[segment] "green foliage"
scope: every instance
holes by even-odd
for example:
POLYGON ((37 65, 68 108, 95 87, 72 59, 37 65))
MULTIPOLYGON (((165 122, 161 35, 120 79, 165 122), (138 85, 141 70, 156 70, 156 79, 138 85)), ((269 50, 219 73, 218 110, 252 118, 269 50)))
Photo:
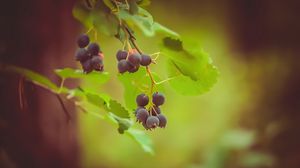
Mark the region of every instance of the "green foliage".
POLYGON ((205 53, 195 46, 189 46, 191 45, 184 46, 180 40, 168 37, 163 40, 162 51, 164 55, 168 56, 169 59, 167 69, 169 78, 175 78, 169 81, 170 85, 178 92, 184 95, 197 95, 203 93, 207 91, 216 83, 219 73, 216 67, 212 63, 211 58, 205 53))
POLYGON ((143 148, 145 152, 147 152, 151 154, 154 154, 152 141, 151 140, 148 136, 146 136, 145 132, 135 129, 130 128, 130 129, 125 132, 125 134, 129 136, 133 139, 139 144, 140 144, 142 148, 143 148))
POLYGON ((82 70, 69 68, 65 68, 63 69, 56 69, 55 72, 57 75, 64 79, 69 78, 79 78, 86 81, 90 83, 93 83, 97 85, 103 84, 107 82, 108 82, 109 78, 110 78, 109 73, 105 72, 100 73, 96 71, 90 72, 92 73, 85 74, 82 70))
POLYGON ((132 27, 136 27, 141 31, 147 36, 153 36, 157 34, 155 33, 161 33, 167 36, 171 36, 178 37, 180 36, 175 32, 154 21, 152 15, 146 10, 140 7, 139 6, 138 13, 134 15, 132 15, 129 11, 122 9, 121 8, 117 14, 117 15, 119 18, 124 20, 128 25, 132 27))

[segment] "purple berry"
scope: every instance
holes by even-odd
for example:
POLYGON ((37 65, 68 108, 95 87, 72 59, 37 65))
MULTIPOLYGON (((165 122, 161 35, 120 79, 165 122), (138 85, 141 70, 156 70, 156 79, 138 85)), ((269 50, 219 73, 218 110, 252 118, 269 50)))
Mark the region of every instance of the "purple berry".
POLYGON ((149 102, 149 97, 148 96, 144 94, 141 94, 136 97, 136 102, 138 106, 146 106, 149 102))
POLYGON ((152 60, 150 56, 148 55, 143 55, 141 56, 141 60, 140 64, 143 66, 147 66, 151 64, 152 60))
POLYGON ((140 122, 146 122, 147 118, 148 118, 149 114, 147 110, 143 108, 139 108, 141 109, 137 110, 136 115, 137 121, 140 122))
POLYGON ((85 34, 83 34, 79 36, 77 40, 77 43, 80 48, 82 48, 86 47, 89 43, 90 42, 89 37, 85 34))
POLYGON ((149 116, 146 121, 146 124, 148 128, 157 128, 155 127, 159 126, 159 119, 155 116, 149 116))
POLYGON ((152 97, 152 101, 156 106, 160 106, 160 105, 164 104, 165 99, 163 94, 161 93, 155 92, 157 93, 154 93, 152 97))
POLYGON ((127 58, 128 52, 123 50, 119 50, 116 55, 117 60, 119 61, 127 58))
POLYGON ((90 54, 93 55, 98 55, 98 54, 100 50, 100 48, 98 44, 96 43, 91 43, 90 45, 89 43, 88 49, 87 49, 90 54))
POLYGON ((123 73, 129 70, 130 66, 128 62, 124 59, 122 61, 121 59, 118 63, 118 69, 119 73, 123 73))
POLYGON ((132 66, 129 62, 128 65, 129 63, 129 67, 128 71, 129 73, 133 73, 137 71, 138 71, 138 70, 140 66, 139 65, 135 66, 132 66))
POLYGON ((81 48, 77 50, 75 56, 76 60, 79 61, 83 62, 90 58, 90 57, 87 50, 83 48, 81 48))
POLYGON ((134 54, 130 54, 127 59, 128 59, 128 62, 133 66, 138 66, 140 64, 141 60, 141 55, 137 53, 132 53, 134 54))
POLYGON ((92 63, 91 65, 91 60, 89 59, 87 60, 83 62, 82 61, 82 66, 83 70, 85 73, 89 73, 92 72, 93 68, 92 63))
POLYGON ((161 114, 159 114, 160 115, 157 115, 158 120, 159 118, 159 127, 164 128, 166 126, 167 122, 167 120, 165 116, 161 114))

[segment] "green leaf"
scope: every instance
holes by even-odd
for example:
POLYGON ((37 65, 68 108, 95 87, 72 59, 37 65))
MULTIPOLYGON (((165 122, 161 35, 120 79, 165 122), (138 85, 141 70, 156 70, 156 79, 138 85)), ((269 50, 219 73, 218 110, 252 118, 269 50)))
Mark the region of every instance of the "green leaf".
MULTIPOLYGON (((122 83, 125 90, 124 94, 124 98, 126 106, 130 111, 134 111, 136 107, 136 101, 135 103, 136 96, 140 94, 140 93, 144 93, 149 94, 150 89, 151 85, 151 81, 150 78, 146 72, 145 68, 141 67, 138 72, 132 73, 127 73, 121 74, 117 77, 122 83)), ((161 81, 160 77, 155 73, 153 71, 152 74, 154 78, 157 82, 161 81)), ((164 89, 163 85, 158 85, 156 89, 163 93, 164 89)), ((153 95, 148 95, 151 96, 153 95)))
POLYGON ((122 9, 121 8, 117 14, 119 18, 125 20, 127 24, 138 27, 145 35, 149 36, 153 36, 154 34, 153 28, 152 27, 153 23, 153 19, 151 14, 142 8, 139 8, 138 13, 139 14, 134 15, 130 14, 129 11, 122 9))
POLYGON ((81 70, 77 69, 66 68, 62 69, 57 69, 56 68, 55 73, 62 78, 80 78, 90 83, 96 84, 102 84, 106 83, 109 79, 110 77, 108 73, 106 72, 102 72, 94 71, 88 74, 86 74, 81 70))
POLYGON ((156 22, 154 22, 152 15, 146 10, 140 7, 139 8, 138 13, 134 15, 130 14, 127 10, 123 9, 120 10, 117 14, 117 16, 121 19, 125 20, 131 27, 135 27, 134 26, 138 28, 147 36, 153 36, 157 34, 155 33, 161 33, 167 36, 178 37, 180 36, 175 32, 156 22))
POLYGON ((107 105, 109 101, 110 100, 106 100, 99 95, 98 94, 86 93, 85 94, 85 95, 89 103, 90 102, 92 104, 93 104, 105 110, 109 109, 108 108, 108 105, 107 105))
POLYGON ((115 100, 112 99, 99 94, 86 93, 87 100, 91 103, 101 108, 107 112, 110 112, 119 117, 124 118, 130 118, 128 110, 115 100))
POLYGON ((173 39, 168 37, 163 40, 163 44, 162 51, 163 54, 169 57, 169 60, 167 66, 168 76, 173 79, 169 81, 170 85, 179 93, 186 95, 196 95, 201 94, 208 91, 216 82, 219 75, 219 71, 217 69, 212 63, 212 61, 208 54, 204 52, 199 48, 193 45, 189 46, 182 45, 182 41, 177 39, 173 39))
POLYGON ((156 33, 160 33, 166 35, 164 36, 169 36, 177 38, 181 37, 179 35, 179 34, 172 30, 156 22, 154 22, 153 25, 153 29, 156 33))
POLYGON ((128 119, 119 117, 115 115, 112 113, 108 113, 108 117, 111 121, 112 119, 114 123, 118 124, 118 131, 121 135, 122 134, 131 127, 133 123, 128 119))
POLYGON ((144 151, 153 155, 154 154, 153 147, 153 143, 149 136, 146 135, 143 131, 131 128, 126 131, 125 132, 126 136, 127 135, 134 140, 142 147, 144 151))
POLYGON ((125 118, 130 118, 129 113, 129 111, 119 103, 115 100, 113 100, 111 99, 109 103, 109 107, 108 111, 120 117, 125 118))
POLYGON ((56 93, 57 93, 59 89, 56 84, 55 84, 46 77, 38 73, 25 68, 23 68, 11 65, 1 65, 1 67, 0 69, 4 71, 13 72, 21 75, 25 77, 26 79, 31 81, 37 85, 41 86, 42 87, 46 88, 56 93))

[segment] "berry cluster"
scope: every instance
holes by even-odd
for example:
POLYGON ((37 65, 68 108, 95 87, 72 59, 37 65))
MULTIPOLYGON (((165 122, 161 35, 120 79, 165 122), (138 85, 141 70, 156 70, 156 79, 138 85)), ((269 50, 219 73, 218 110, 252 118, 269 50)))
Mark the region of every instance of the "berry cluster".
POLYGON ((138 106, 138 107, 135 112, 135 116, 136 116, 138 122, 142 123, 142 124, 146 130, 150 129, 156 129, 154 128, 159 127, 163 128, 166 126, 167 122, 167 121, 166 117, 162 114, 160 109, 159 106, 163 104, 164 104, 165 98, 163 94, 157 92, 152 95, 152 102, 149 107, 148 110, 144 107, 147 106, 149 103, 149 98, 147 95, 143 94, 138 95, 136 98, 136 102, 138 106))
POLYGON ((133 49, 129 51, 121 50, 119 50, 116 55, 116 57, 118 61, 118 67, 119 73, 124 73, 126 72, 133 73, 137 71, 138 71, 139 67, 142 66, 147 66, 151 64, 152 60, 150 56, 144 54, 140 55, 136 49, 133 49))
POLYGON ((80 62, 85 73, 89 73, 93 71, 94 70, 99 71, 103 71, 103 66, 104 68, 103 62, 103 58, 104 56, 100 49, 99 45, 96 43, 90 43, 90 39, 89 38, 86 34, 81 34, 77 40, 77 43, 79 48, 76 53, 75 56, 76 60, 80 62))

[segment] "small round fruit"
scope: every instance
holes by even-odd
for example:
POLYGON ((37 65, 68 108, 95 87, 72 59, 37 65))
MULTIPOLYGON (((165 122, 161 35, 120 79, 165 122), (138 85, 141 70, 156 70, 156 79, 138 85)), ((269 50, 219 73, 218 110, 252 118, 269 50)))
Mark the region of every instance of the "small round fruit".
POLYGON ((136 97, 136 102, 138 106, 146 106, 149 102, 149 97, 148 96, 144 94, 141 94, 136 97))
POLYGON ((100 48, 98 44, 96 43, 91 43, 90 45, 89 43, 88 49, 87 49, 90 54, 93 55, 98 55, 98 54, 100 50, 100 48))
POLYGON ((144 108, 146 107, 138 106, 136 110, 134 112, 135 117, 136 115, 138 110, 142 109, 146 109, 144 108))
POLYGON ((135 66, 132 66, 129 62, 128 65, 129 63, 129 67, 128 71, 129 73, 133 73, 137 71, 138 71, 138 70, 140 66, 139 65, 135 66))
POLYGON ((167 123, 167 119, 166 118, 163 114, 159 114, 160 115, 157 115, 158 120, 159 118, 159 127, 164 128, 165 127, 167 123))
POLYGON ((140 122, 146 122, 147 119, 149 115, 148 111, 144 108, 139 108, 141 109, 137 110, 136 115, 137 121, 140 122))
POLYGON ((86 47, 89 43, 90 42, 89 37, 85 34, 83 34, 79 36, 77 40, 77 43, 80 48, 82 48, 86 47))
POLYGON ((123 73, 129 70, 130 66, 128 62, 125 60, 120 60, 118 63, 118 69, 119 73, 123 73))
POLYGON ((93 56, 91 60, 91 65, 93 68, 94 69, 98 71, 104 70, 103 69, 103 60, 98 56, 93 56))
POLYGON ((150 56, 148 55, 143 55, 141 56, 141 60, 140 64, 143 66, 147 66, 151 64, 152 60, 150 56))
POLYGON ((161 114, 161 111, 159 107, 155 106, 154 105, 151 109, 151 114, 155 116, 158 116, 156 115, 161 114))
POLYGON ((87 50, 83 48, 81 48, 77 50, 75 56, 76 60, 79 61, 83 62, 87 60, 88 58, 89 60, 89 55, 87 50))
POLYGON ((119 50, 116 55, 117 60, 119 61, 123 59, 126 59, 128 54, 128 52, 124 50, 119 50))
POLYGON ((83 72, 84 71, 85 73, 89 73, 92 72, 93 68, 92 63, 91 65, 91 60, 89 59, 87 60, 82 63, 83 72))
POLYGON ((159 119, 155 116, 149 116, 146 121, 146 124, 148 128, 157 128, 155 127, 159 126, 159 119))
POLYGON ((153 94, 152 101, 156 106, 160 106, 160 105, 164 104, 165 99, 163 94, 161 93, 156 92, 156 93, 153 94))
POLYGON ((130 54, 127 59, 128 59, 128 62, 133 66, 138 66, 140 64, 141 60, 141 55, 137 53, 133 53, 135 54, 130 54))

